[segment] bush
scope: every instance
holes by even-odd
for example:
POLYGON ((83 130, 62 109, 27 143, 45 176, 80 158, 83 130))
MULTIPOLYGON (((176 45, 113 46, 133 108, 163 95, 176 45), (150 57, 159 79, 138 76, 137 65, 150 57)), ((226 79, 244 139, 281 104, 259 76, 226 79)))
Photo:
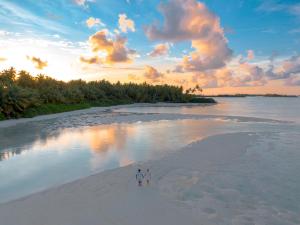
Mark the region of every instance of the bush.
POLYGON ((216 101, 212 98, 196 97, 198 98, 193 98, 188 101, 191 103, 216 103, 216 101))

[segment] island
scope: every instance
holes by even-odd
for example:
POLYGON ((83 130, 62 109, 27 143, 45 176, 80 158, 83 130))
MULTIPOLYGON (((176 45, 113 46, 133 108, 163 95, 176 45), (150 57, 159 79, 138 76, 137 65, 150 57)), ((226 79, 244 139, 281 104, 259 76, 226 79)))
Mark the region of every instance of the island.
POLYGON ((184 92, 183 87, 174 86, 165 84, 163 85, 152 85, 145 83, 138 84, 134 83, 111 83, 105 80, 96 81, 74 80, 66 82, 57 80, 51 77, 41 74, 33 77, 29 72, 22 70, 18 72, 12 67, 0 72, 0 120, 15 118, 30 117, 47 114, 64 112, 95 107, 116 105, 138 103, 155 103, 159 102, 180 103, 217 103, 213 98, 199 97, 188 91, 184 92))

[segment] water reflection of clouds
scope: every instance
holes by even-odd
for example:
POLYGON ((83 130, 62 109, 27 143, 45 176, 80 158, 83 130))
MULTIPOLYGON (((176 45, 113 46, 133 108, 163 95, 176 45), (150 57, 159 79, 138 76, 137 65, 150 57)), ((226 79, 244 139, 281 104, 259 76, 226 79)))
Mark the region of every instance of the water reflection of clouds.
MULTIPOLYGON (((57 175, 53 176, 54 171, 60 170, 60 168, 65 168, 66 173, 72 173, 71 177, 77 174, 88 174, 93 172, 125 166, 133 163, 140 156, 132 151, 131 142, 132 139, 138 140, 138 136, 136 132, 137 127, 133 124, 114 124, 110 125, 103 125, 95 127, 89 127, 82 129, 67 129, 61 130, 59 135, 50 137, 46 139, 36 141, 31 145, 18 150, 18 154, 15 153, 14 149, 7 149, 2 155, 2 159, 6 161, 3 165, 7 165, 5 170, 9 172, 9 168, 15 171, 19 171, 18 167, 27 169, 17 175, 13 179, 5 178, 3 185, 12 183, 16 183, 25 179, 30 179, 30 175, 34 177, 49 170, 47 174, 55 180, 57 175), (69 169, 72 168, 73 173, 69 169), (77 163, 82 165, 77 166, 77 163)), ((0 177, 4 174, 2 170, 0 177)), ((59 174, 59 177, 64 176, 59 174)))
POLYGON ((118 123, 91 127, 62 129, 54 135, 50 135, 46 138, 38 139, 31 144, 27 144, 17 148, 13 147, 4 149, 7 153, 6 160, 0 163, 1 168, 0 173, 1 180, 0 187, 1 191, 0 196, 0 201, 8 198, 8 192, 13 196, 21 196, 24 192, 28 193, 32 190, 48 187, 66 182, 80 177, 89 175, 93 173, 125 166, 136 162, 163 157, 170 151, 175 151, 180 148, 193 141, 201 139, 203 135, 207 135, 221 132, 222 122, 210 120, 175 120, 173 121, 157 121, 137 123, 118 123), (13 155, 15 151, 21 152, 18 156, 13 155), (7 173, 15 175, 13 176, 6 176, 7 173), (18 191, 13 191, 12 187, 18 191))
POLYGON ((158 155, 162 155, 169 150, 173 150, 170 146, 170 136, 176 137, 174 141, 180 145, 180 143, 185 143, 187 138, 193 138, 198 139, 208 133, 215 132, 210 129, 215 127, 216 123, 220 123, 222 121, 201 120, 196 122, 192 120, 179 120, 175 121, 160 121, 148 123, 120 124, 101 125, 93 127, 87 127, 80 129, 64 129, 55 135, 42 139, 37 139, 33 144, 17 148, 5 150, 2 154, 2 159, 7 161, 10 157, 14 157, 16 151, 20 154, 30 153, 38 154, 41 152, 56 152, 58 156, 66 152, 73 152, 67 154, 76 154, 80 152, 84 154, 90 154, 92 168, 98 168, 100 164, 106 164, 103 162, 113 161, 120 166, 128 165, 134 161, 141 160, 158 155), (174 131, 174 135, 169 133, 174 131), (192 137, 189 134, 193 133, 192 137))
POLYGON ((88 140, 90 148, 94 153, 106 152, 113 148, 118 149, 120 150, 124 148, 124 146, 126 143, 127 138, 135 134, 134 130, 135 130, 133 126, 123 126, 119 124, 117 124, 113 126, 102 126, 101 128, 97 127, 94 127, 87 130, 83 131, 83 138, 84 140, 88 140))
POLYGON ((88 140, 89 148, 93 155, 90 160, 92 171, 98 168, 107 166, 107 163, 114 163, 118 166, 124 166, 130 164, 135 160, 131 158, 126 146, 129 139, 133 138, 134 134, 136 136, 135 127, 131 125, 126 125, 116 124, 112 126, 102 126, 100 130, 99 127, 93 127, 88 130, 84 131, 83 136, 85 140, 88 140))

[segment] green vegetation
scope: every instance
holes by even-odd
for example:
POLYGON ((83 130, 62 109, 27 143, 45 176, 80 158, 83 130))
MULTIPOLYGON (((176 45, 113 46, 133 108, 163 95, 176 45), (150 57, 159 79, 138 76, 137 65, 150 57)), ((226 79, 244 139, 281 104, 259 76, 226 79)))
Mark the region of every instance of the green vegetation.
POLYGON ((34 116, 47 114, 64 112, 76 110, 83 109, 91 107, 91 105, 87 103, 83 103, 79 104, 45 104, 38 106, 29 108, 24 111, 23 116, 24 117, 34 117, 34 116))
MULTIPOLYGON (((31 76, 28 72, 24 71, 16 72, 17 71, 13 68, 0 72, 0 120, 24 117, 32 117, 38 115, 62 112, 88 108, 94 106, 108 106, 112 105, 136 103, 142 102, 144 103, 167 102, 181 102, 214 103, 214 99, 198 98, 192 93, 197 89, 190 90, 183 94, 183 88, 169 85, 150 85, 146 83, 140 84, 128 83, 122 84, 118 82, 114 84, 104 80, 87 82, 83 80, 74 80, 67 82, 59 81, 47 76, 41 74, 35 77, 31 76)), ((199 89, 198 85, 196 88, 199 89)))
POLYGON ((194 97, 190 99, 189 102, 192 103, 216 103, 216 101, 212 98, 198 97, 194 97))

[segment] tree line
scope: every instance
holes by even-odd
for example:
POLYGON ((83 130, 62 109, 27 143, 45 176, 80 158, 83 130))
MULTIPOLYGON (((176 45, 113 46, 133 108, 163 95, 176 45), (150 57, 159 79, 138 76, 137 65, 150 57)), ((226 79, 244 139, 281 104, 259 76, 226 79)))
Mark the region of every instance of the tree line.
POLYGON ((184 93, 182 87, 167 85, 152 85, 145 83, 140 84, 130 83, 123 83, 118 82, 113 84, 105 80, 96 81, 72 80, 67 82, 56 80, 48 76, 42 74, 34 76, 23 70, 17 72, 14 67, 0 72, 0 119, 6 119, 24 117, 30 117, 41 114, 53 113, 83 108, 87 108, 93 106, 104 106, 120 104, 139 103, 172 102, 209 102, 213 99, 202 99, 195 100, 194 95, 189 93, 184 93))

